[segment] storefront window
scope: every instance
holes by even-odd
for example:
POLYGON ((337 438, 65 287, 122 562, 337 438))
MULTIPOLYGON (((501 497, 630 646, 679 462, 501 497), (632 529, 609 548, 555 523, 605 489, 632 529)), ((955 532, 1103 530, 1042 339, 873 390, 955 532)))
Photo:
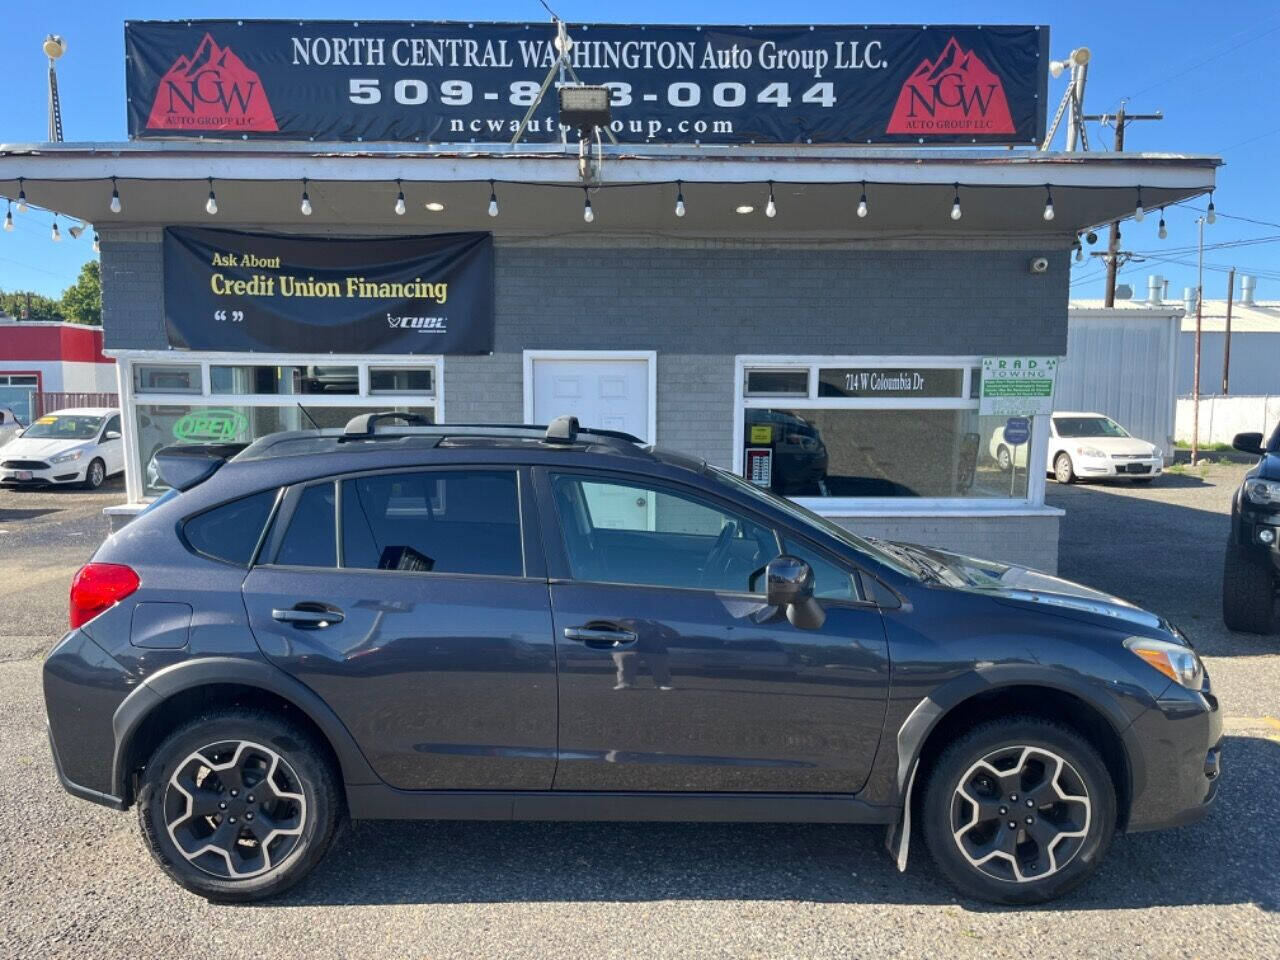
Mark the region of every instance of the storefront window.
POLYGON ((876 363, 805 364, 792 371, 744 369, 739 472, 750 481, 788 497, 833 500, 875 498, 1026 500, 1031 487, 1028 470, 1030 439, 1015 447, 1004 440, 1005 417, 981 417, 971 384, 975 374, 970 363, 876 363), (805 386, 790 403, 776 390, 770 395, 764 387, 805 386))
POLYGON ((434 368, 409 368, 371 367, 369 371, 369 393, 434 394, 434 368))
POLYGON ((199 364, 154 364, 141 363, 133 365, 133 381, 135 393, 184 393, 198 394, 202 393, 201 370, 199 364))
POLYGON ((212 365, 210 369, 211 392, 220 395, 240 394, 261 395, 353 395, 359 392, 357 366, 322 366, 212 365))

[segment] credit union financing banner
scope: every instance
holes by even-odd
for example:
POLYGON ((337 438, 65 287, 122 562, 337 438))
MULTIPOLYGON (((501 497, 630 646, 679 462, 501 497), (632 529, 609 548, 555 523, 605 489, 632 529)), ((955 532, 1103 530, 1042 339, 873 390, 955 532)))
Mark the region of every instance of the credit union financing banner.
POLYGON ((490 233, 471 233, 377 239, 338 239, 254 234, 208 229, 168 228, 164 232, 164 307, 169 345, 195 350, 307 353, 436 354, 491 353, 494 328, 493 246, 490 233))
MULTIPOLYGON (((1035 26, 646 26, 569 25, 571 63, 582 82, 610 87, 614 135, 623 143, 833 143, 1028 144, 1040 142, 1045 132, 1049 29, 1035 26)), ((170 137, 460 143, 509 142, 556 59, 554 26, 544 23, 216 21, 136 22, 126 23, 128 119, 131 138, 170 137)), ((535 111, 525 138, 534 143, 560 140, 557 98, 551 90, 535 111)))

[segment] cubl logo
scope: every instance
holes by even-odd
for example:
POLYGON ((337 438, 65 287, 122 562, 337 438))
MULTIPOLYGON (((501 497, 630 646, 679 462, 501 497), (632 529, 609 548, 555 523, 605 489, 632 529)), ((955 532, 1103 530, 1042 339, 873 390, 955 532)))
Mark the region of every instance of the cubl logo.
POLYGON ((258 74, 246 66, 230 48, 222 48, 206 33, 193 57, 180 56, 161 79, 147 123, 147 129, 206 131, 277 131, 278 127, 258 74))
POLYGON ((908 78, 901 91, 887 128, 889 134, 909 134, 917 136, 969 134, 1011 134, 1015 132, 1003 85, 999 77, 971 51, 963 51, 953 36, 935 61, 925 59, 908 78))

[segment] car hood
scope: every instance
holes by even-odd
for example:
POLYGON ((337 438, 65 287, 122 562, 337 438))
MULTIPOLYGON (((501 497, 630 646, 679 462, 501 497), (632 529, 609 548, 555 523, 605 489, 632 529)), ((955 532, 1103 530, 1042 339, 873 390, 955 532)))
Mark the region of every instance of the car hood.
POLYGON ((1088 437, 1084 438, 1062 438, 1068 446, 1089 447, 1098 449, 1109 455, 1140 455, 1144 456, 1152 454, 1156 448, 1152 443, 1132 437, 1088 437))
POLYGON ((1015 565, 1009 565, 915 545, 894 544, 922 558, 942 584, 950 588, 1012 601, 1038 604, 1064 611, 1075 611, 1107 617, 1146 627, 1172 631, 1170 625, 1161 617, 1119 597, 1052 575, 1015 565))
POLYGON ((36 438, 16 437, 3 446, 4 458, 45 459, 81 448, 87 448, 93 445, 93 441, 52 438, 36 438))

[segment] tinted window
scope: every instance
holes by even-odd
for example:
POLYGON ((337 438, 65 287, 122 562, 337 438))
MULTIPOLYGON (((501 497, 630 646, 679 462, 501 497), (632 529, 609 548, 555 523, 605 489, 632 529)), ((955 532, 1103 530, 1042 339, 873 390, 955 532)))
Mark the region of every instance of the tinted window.
POLYGON ((305 488, 294 511, 274 562, 278 564, 323 567, 336 567, 335 499, 333 483, 322 483, 305 488))
POLYGON ((524 574, 517 479, 512 471, 432 471, 378 475, 347 480, 342 483, 343 567, 515 576, 524 574))
POLYGON ((753 584, 763 590, 763 579, 755 575, 779 552, 773 532, 745 517, 690 495, 661 488, 559 475, 553 485, 572 577, 579 580, 751 592, 753 584))
POLYGON ((795 541, 787 540, 784 543, 784 552, 804 560, 809 564, 814 573, 814 595, 819 598, 849 600, 860 599, 852 574, 848 571, 814 550, 795 541))
POLYGON ((187 541, 197 553, 240 566, 248 566, 276 497, 276 490, 269 490, 215 507, 187 520, 182 529, 187 541))

